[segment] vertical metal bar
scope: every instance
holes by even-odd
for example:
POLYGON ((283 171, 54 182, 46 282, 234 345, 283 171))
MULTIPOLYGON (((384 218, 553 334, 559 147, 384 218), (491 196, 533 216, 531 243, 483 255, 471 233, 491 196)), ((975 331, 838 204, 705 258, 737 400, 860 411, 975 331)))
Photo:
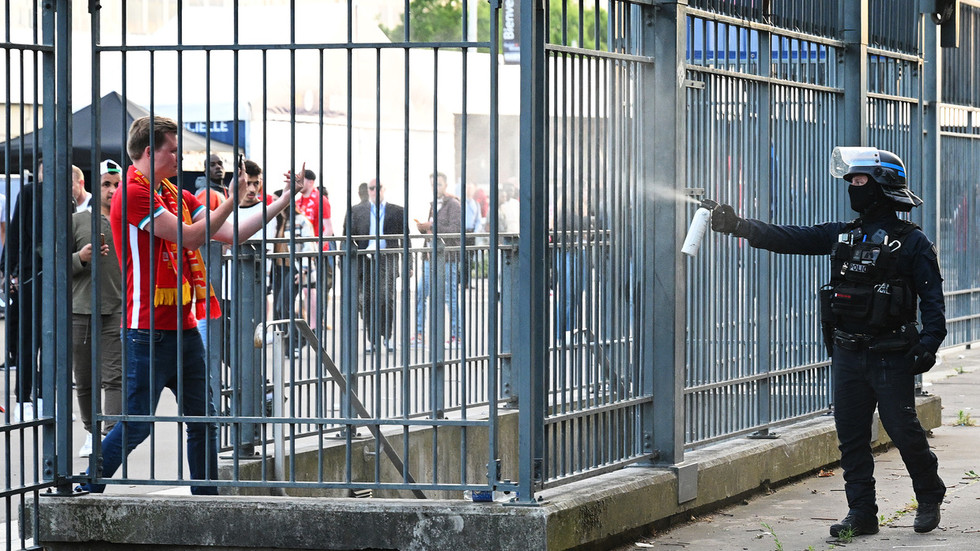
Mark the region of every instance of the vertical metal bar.
MULTIPOLYGON (((420 349, 425 345, 420 337, 423 327, 416 327, 412 331, 412 321, 415 317, 411 308, 411 275, 416 269, 420 275, 424 267, 419 263, 415 263, 411 250, 411 241, 409 237, 409 209, 410 169, 411 161, 409 135, 411 108, 410 96, 407 92, 410 87, 410 49, 406 47, 403 53, 404 61, 404 88, 406 92, 403 98, 404 130, 403 153, 404 157, 403 192, 405 199, 402 224, 403 231, 402 242, 402 293, 404 304, 402 308, 402 321, 403 335, 401 344, 403 367, 401 371, 401 416, 406 419, 413 410, 412 397, 412 389, 415 388, 417 392, 422 390, 422 385, 415 384, 410 365, 409 334, 415 339, 416 346, 420 349)), ((408 426, 404 426, 402 432, 403 447, 401 456, 405 458, 402 480, 407 480, 410 472, 410 432, 408 426)), ((410 29, 410 21, 405 17, 405 38, 407 43, 410 29)), ((408 14, 408 0, 404 0, 406 8, 402 13, 408 14)))
MULTIPOLYGON (((923 53, 921 98, 918 107, 922 113, 921 151, 919 167, 911 167, 914 173, 919 175, 920 191, 923 202, 921 209, 923 231, 937 244, 942 244, 944 237, 940 216, 944 194, 944 182, 942 177, 943 161, 943 143, 939 113, 939 104, 942 99, 942 85, 944 66, 938 38, 938 26, 924 20, 922 41, 923 53)), ((916 394, 922 391, 922 375, 917 375, 915 379, 916 394)), ((920 14, 921 19, 925 19, 926 15, 920 14)), ((967 340, 973 335, 968 335, 967 340)))
MULTIPOLYGON (((755 97, 757 114, 755 120, 759 134, 753 142, 757 149, 758 176, 754 179, 758 184, 758 204, 763 207, 758 214, 760 219, 772 222, 778 222, 769 219, 773 210, 771 206, 773 199, 770 195, 772 178, 770 172, 774 155, 772 134, 771 99, 772 84, 745 82, 746 86, 758 88, 759 94, 755 97)), ((759 286, 755 292, 758 302, 758 318, 759 324, 756 343, 758 352, 757 373, 770 373, 773 361, 771 356, 774 346, 780 346, 774 341, 775 323, 770 310, 770 303, 774 287, 773 283, 786 280, 772 273, 772 255, 757 255, 758 262, 759 286)), ((772 395, 771 381, 769 377, 759 380, 757 412, 759 425, 766 426, 770 421, 772 395)), ((770 48, 759 47, 759 76, 771 77, 770 48)), ((770 33, 762 29, 759 33, 759 44, 769 44, 770 33)))
POLYGON ((867 144, 868 134, 868 108, 867 93, 869 81, 868 66, 868 41, 869 37, 868 12, 869 0, 856 0, 843 3, 843 20, 849 23, 843 33, 843 40, 846 44, 842 69, 842 86, 844 90, 844 99, 841 103, 841 114, 840 119, 851 123, 839 127, 840 144, 858 146, 867 144))
POLYGON ((515 350, 520 396, 518 461, 520 503, 533 503, 533 492, 542 475, 541 460, 544 451, 543 426, 545 412, 543 374, 547 361, 546 333, 540 329, 547 326, 547 278, 545 258, 547 254, 547 203, 543 168, 546 142, 544 101, 545 91, 542 80, 545 70, 545 40, 544 11, 536 0, 521 0, 521 123, 520 142, 522 154, 520 162, 521 247, 518 254, 520 270, 524 275, 519 284, 520 302, 528 308, 517 329, 518 344, 515 350))
MULTIPOLYGON (((938 43, 938 26, 927 20, 923 25, 923 51, 921 100, 919 105, 922 110, 922 141, 920 166, 912 168, 912 174, 919 174, 919 187, 924 204, 922 206, 922 230, 937 244, 943 240, 939 224, 940 200, 943 195, 942 166, 942 141, 940 135, 939 103, 942 99, 942 87, 944 66, 942 53, 938 43)), ((925 14, 920 14, 921 18, 926 18, 925 14)), ((974 65, 971 70, 977 70, 974 65)))
MULTIPOLYGON (((91 73, 92 82, 91 103, 92 122, 91 129, 91 142, 93 146, 90 159, 92 182, 92 219, 89 243, 99 243, 99 235, 103 233, 102 222, 102 199, 99 170, 101 155, 101 140, 102 114, 100 93, 101 87, 101 54, 98 50, 101 30, 100 25, 101 5, 97 4, 90 4, 92 66, 91 73)), ((92 285, 89 334, 94 336, 102 334, 103 313, 101 306, 102 289, 100 285, 92 285)), ((79 408, 88 408, 91 421, 91 435, 93 441, 101 436, 101 422, 99 418, 101 398, 101 391, 93 391, 88 404, 79 404, 79 408)), ((103 347, 100 338, 91 338, 89 381, 102 381, 101 351, 103 347)), ((91 281, 101 281, 103 267, 101 262, 91 262, 91 281)))
MULTIPOLYGON (((71 55, 71 15, 69 1, 58 0, 53 13, 45 11, 45 41, 54 41, 55 51, 44 56, 45 74, 55 74, 54 86, 44 86, 45 105, 55 106, 44 111, 45 129, 51 129, 44 136, 45 150, 53 152, 53 179, 39 189, 41 202, 34 205, 38 209, 43 205, 54 205, 54 224, 41 223, 41 249, 62 254, 42 254, 41 272, 49 275, 42 278, 41 289, 33 285, 34 293, 40 293, 42 326, 41 345, 41 378, 38 397, 46 397, 40 416, 55 417, 55 423, 43 425, 44 466, 42 479, 56 482, 57 493, 70 493, 71 453, 56 454, 56 450, 71 450, 71 431, 70 414, 72 410, 71 373, 71 310, 70 259, 67 243, 71 234, 71 202, 58 183, 70 181, 72 164, 71 55)), ((35 222, 43 219, 41 212, 36 212, 35 222)))
MULTIPOLYGON (((685 208, 674 201, 654 201, 650 195, 639 200, 644 226, 652 228, 653 239, 641 241, 637 266, 641 296, 638 307, 639 326, 654 328, 638 336, 640 366, 649 366, 643 385, 643 394, 653 394, 654 400, 640 409, 644 438, 644 450, 656 464, 675 464, 683 461, 683 380, 685 360, 684 322, 686 314, 684 292, 685 262, 652 262, 655 258, 678 259, 677 245, 683 234, 685 208)), ((649 84, 641 88, 650 91, 641 100, 643 119, 639 126, 648 130, 641 137, 640 149, 652 153, 639 161, 640 180, 662 189, 673 189, 676 184, 687 182, 684 141, 687 130, 684 81, 676 78, 676 67, 684 64, 685 32, 685 8, 678 4, 662 4, 658 9, 646 8, 643 44, 657 55, 657 62, 641 73, 649 84), (649 98, 656 98, 657 104, 652 106, 649 98)))
MULTIPOLYGON (((489 405, 488 454, 487 461, 488 465, 494 462, 498 456, 499 421, 498 414, 498 396, 505 396, 498 387, 503 380, 503 368, 499 380, 497 366, 502 364, 498 347, 498 341, 503 329, 497 325, 502 307, 498 291, 499 253, 500 242, 498 233, 499 191, 499 114, 498 97, 499 73, 498 64, 490 63, 490 99, 489 112, 490 116, 489 157, 489 216, 488 291, 487 343, 489 359, 488 368, 488 395, 489 405)), ((499 43, 499 23, 500 7, 499 2, 492 2, 490 22, 490 59, 498 59, 499 43)), ((489 471, 497 474, 488 481, 492 485, 499 481, 499 470, 489 471)), ((505 318, 502 325, 507 328, 512 326, 512 320, 505 318)), ((504 299, 513 302, 513 295, 509 295, 504 299)))

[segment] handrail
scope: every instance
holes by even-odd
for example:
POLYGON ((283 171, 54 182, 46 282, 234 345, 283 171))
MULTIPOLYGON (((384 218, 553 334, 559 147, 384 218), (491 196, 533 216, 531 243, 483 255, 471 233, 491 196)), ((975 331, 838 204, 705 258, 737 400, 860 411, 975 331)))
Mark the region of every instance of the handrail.
MULTIPOLYGON (((341 394, 348 393, 348 382, 330 356, 320 345, 319 341, 305 319, 291 319, 269 321, 264 324, 257 324, 253 337, 253 343, 256 348, 262 348, 264 344, 264 328, 293 323, 310 345, 319 351, 322 365, 330 374, 338 386, 341 394)), ((284 332, 275 332, 274 348, 274 357, 280 358, 273 366, 274 401, 273 405, 274 415, 281 418, 284 393, 284 383, 282 375, 283 357, 281 343, 284 332), (275 354, 278 348, 279 354, 275 354)), ((365 426, 380 444, 385 454, 399 473, 403 472, 408 483, 414 484, 416 481, 410 471, 405 470, 403 461, 377 425, 371 424, 365 426)), ((280 481, 285 478, 284 462, 285 452, 285 440, 281 423, 276 423, 273 430, 276 459, 274 466, 275 475, 280 481)), ((350 404, 360 418, 370 419, 371 416, 355 392, 350 391, 350 404)), ((425 493, 418 489, 412 489, 413 494, 420 499, 426 499, 425 493)))

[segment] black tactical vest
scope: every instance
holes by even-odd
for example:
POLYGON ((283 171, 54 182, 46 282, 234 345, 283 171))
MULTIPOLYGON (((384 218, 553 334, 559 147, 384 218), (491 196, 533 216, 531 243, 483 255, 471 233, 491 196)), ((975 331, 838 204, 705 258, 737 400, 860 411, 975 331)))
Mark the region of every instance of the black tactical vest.
POLYGON ((865 333, 876 335, 895 330, 916 321, 916 300, 910 282, 898 272, 897 265, 904 237, 919 227, 910 222, 899 220, 886 229, 879 230, 872 235, 865 235, 858 219, 847 226, 845 232, 840 234, 831 254, 831 282, 821 289, 821 306, 824 322, 838 328, 842 326, 865 333))

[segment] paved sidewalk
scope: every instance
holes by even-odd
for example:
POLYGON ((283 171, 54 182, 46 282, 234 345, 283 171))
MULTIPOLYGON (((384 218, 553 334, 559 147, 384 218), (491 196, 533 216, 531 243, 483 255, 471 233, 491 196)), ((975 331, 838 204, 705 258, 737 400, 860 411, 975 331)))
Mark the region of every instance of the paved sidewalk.
POLYGON ((971 550, 980 548, 980 437, 980 348, 969 350, 961 347, 942 352, 942 362, 926 375, 926 391, 942 398, 942 426, 934 429, 930 443, 939 458, 940 473, 948 488, 942 511, 943 519, 939 528, 929 534, 917 534, 912 530, 914 496, 909 478, 897 450, 892 448, 876 457, 876 476, 879 513, 883 518, 880 533, 843 542, 829 536, 829 526, 844 516, 847 510, 840 469, 833 469, 833 476, 809 476, 796 483, 774 489, 769 495, 761 495, 695 519, 691 522, 638 540, 634 544, 618 547, 618 551, 649 549, 672 550, 822 550, 847 548, 860 550, 927 549, 971 550), (978 426, 957 425, 960 413, 972 415, 978 426))

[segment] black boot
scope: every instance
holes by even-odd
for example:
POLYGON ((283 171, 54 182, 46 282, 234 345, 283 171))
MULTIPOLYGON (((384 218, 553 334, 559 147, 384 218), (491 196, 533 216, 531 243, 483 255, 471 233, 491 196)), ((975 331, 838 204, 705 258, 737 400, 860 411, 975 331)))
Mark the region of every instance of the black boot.
POLYGON ((915 520, 913 526, 916 533, 927 533, 938 527, 941 519, 940 503, 919 503, 917 509, 915 520))
POLYGON ((850 531, 852 537, 857 536, 875 534, 879 532, 879 526, 877 520, 874 516, 864 516, 854 512, 849 512, 847 516, 841 521, 835 524, 830 527, 830 535, 833 537, 839 537, 842 532, 850 531))

